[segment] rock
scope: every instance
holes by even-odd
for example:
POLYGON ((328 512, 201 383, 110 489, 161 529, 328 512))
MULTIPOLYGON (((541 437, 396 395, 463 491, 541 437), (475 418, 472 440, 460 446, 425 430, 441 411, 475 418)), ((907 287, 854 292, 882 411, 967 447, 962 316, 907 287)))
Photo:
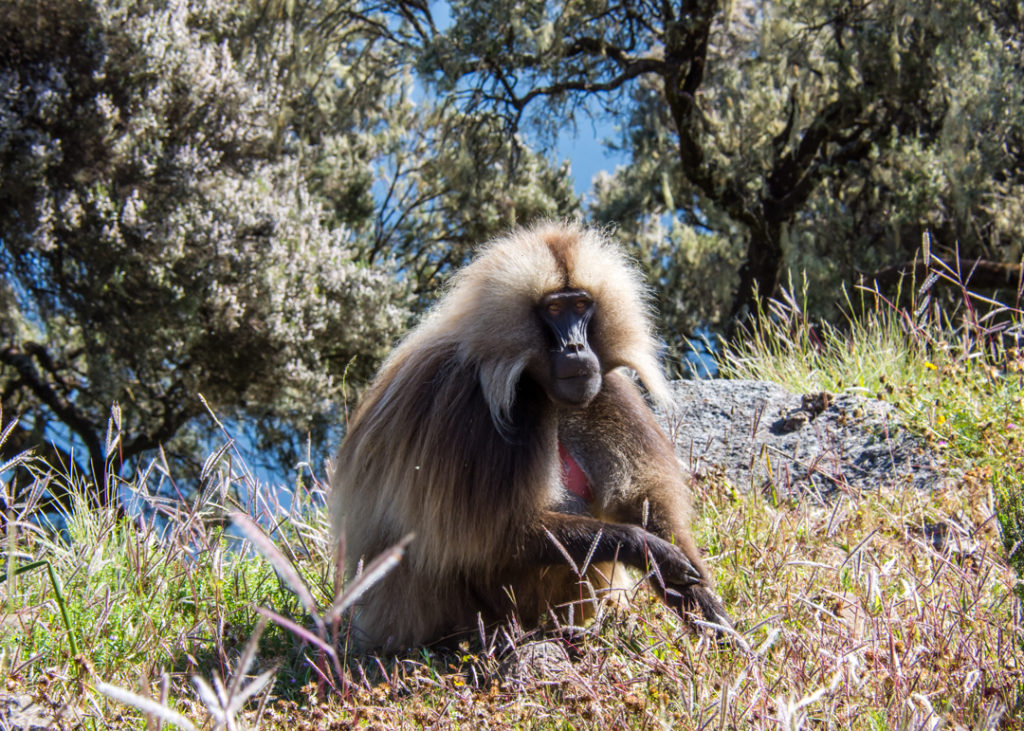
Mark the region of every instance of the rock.
POLYGON ((563 682, 566 678, 566 673, 572 670, 572 661, 563 644, 556 639, 543 639, 512 646, 502 659, 500 674, 508 681, 529 685, 536 682, 563 682))
POLYGON ((66 706, 58 710, 40 703, 33 696, 26 693, 1 693, 0 698, 0 729, 15 731, 41 731, 54 728, 76 728, 84 722, 84 716, 78 708, 66 706))
POLYGON ((933 489, 945 476, 941 460, 901 425, 891 404, 852 393, 793 394, 773 382, 714 380, 675 381, 672 385, 674 406, 659 413, 660 421, 675 444, 680 459, 699 479, 721 474, 739 489, 773 490, 779 498, 809 491, 824 495, 842 489, 872 489, 884 484, 901 484, 933 489))

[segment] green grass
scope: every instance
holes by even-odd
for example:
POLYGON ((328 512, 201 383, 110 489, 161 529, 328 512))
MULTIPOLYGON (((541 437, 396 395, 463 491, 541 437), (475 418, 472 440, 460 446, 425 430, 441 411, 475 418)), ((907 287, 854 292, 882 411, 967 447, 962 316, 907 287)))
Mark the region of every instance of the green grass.
POLYGON ((1024 352, 1008 344, 1024 323, 1024 311, 969 292, 950 271, 941 271, 941 276, 928 280, 954 286, 961 296, 956 306, 941 308, 928 296, 916 295, 902 308, 873 291, 859 291, 856 307, 847 298, 848 318, 844 328, 810 321, 791 292, 760 314, 748 337, 725 351, 721 364, 724 377, 773 380, 798 392, 857 390, 867 396, 893 402, 904 424, 923 438, 932 449, 944 454, 962 482, 977 482, 992 493, 1008 560, 1024 576, 1024 352))
MULTIPOLYGON (((274 521, 268 539, 245 529, 265 558, 243 550, 223 527, 229 516, 228 496, 252 489, 236 454, 211 469, 208 497, 175 517, 175 530, 161 537, 143 522, 80 506, 70 515, 68 540, 57 539, 12 511, 6 516, 0 662, 7 694, 28 696, 71 728, 156 728, 156 719, 201 727, 285 729, 358 728, 818 728, 892 729, 998 725, 1019 729, 1024 712, 1024 632, 1018 574, 1022 529, 1021 358, 994 338, 994 322, 1013 324, 1018 313, 1008 308, 983 321, 974 309, 897 308, 867 296, 843 329, 812 324, 791 298, 763 318, 744 346, 727 352, 723 368, 734 377, 772 378, 797 391, 851 389, 893 402, 905 424, 947 457, 951 478, 929 493, 896 487, 838 495, 826 503, 804 496, 775 503, 715 479, 697 483, 695 533, 709 555, 720 593, 752 651, 722 646, 691 630, 644 592, 629 609, 605 612, 586 630, 556 635, 553 660, 528 659, 537 639, 498 627, 480 641, 446 653, 425 650, 398 658, 331 656, 333 643, 344 646, 329 607, 336 606, 331 545, 322 511, 308 509, 322 500, 322 484, 305 474, 295 509, 274 521), (959 539, 936 541, 934 526, 957 526, 959 539), (61 591, 43 564, 15 576, 12 569, 48 561, 61 591), (289 617, 302 628, 285 630, 289 617)), ((127 487, 151 491, 166 475, 159 465, 127 487)))
MULTIPOLYGON (((64 516, 67 530, 58 534, 31 521, 32 503, 6 515, 3 560, 5 580, 0 588, 0 662, 8 693, 35 697, 39 706, 57 712, 64 707, 68 718, 96 718, 90 725, 97 728, 118 725, 126 709, 91 691, 99 681, 159 696, 162 682, 177 690, 180 706, 195 711, 193 676, 227 678, 237 666, 238 654, 259 621, 258 606, 270 606, 303 622, 306 615, 293 593, 280 581, 271 564, 241 547, 240 539, 223 534, 225 510, 209 502, 186 511, 152 497, 151 506, 171 519, 163 531, 151 517, 131 519, 87 506, 80 497, 64 516)), ((323 590, 331 586, 329 550, 317 542, 327 535, 321 523, 311 525, 284 517, 277 531, 292 548, 307 551, 308 585, 323 590), (321 562, 311 560, 317 551, 321 562)), ((262 657, 295 655, 294 636, 278 629, 263 636, 262 657)), ((245 485, 247 477, 229 473, 227 459, 215 479, 245 485)), ((152 470, 129 487, 148 493, 159 470, 152 470)), ((48 479, 50 470, 32 459, 27 463, 41 482, 48 479)), ((315 518, 323 518, 318 511, 306 511, 315 518)))

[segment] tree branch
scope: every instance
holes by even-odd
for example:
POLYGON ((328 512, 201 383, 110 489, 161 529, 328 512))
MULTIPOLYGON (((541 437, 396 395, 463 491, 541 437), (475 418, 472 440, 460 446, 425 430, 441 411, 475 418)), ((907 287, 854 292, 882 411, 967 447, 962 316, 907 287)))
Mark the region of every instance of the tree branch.
POLYGON ((43 346, 36 343, 28 343, 23 350, 14 345, 10 345, 0 351, 0 362, 9 365, 17 371, 23 384, 63 423, 75 434, 81 438, 89 454, 90 462, 90 472, 93 478, 98 499, 102 505, 107 499, 104 488, 104 454, 98 434, 102 431, 101 427, 90 420, 71 402, 61 397, 52 386, 44 381, 37 369, 33 358, 46 368, 53 365, 52 357, 43 346))
POLYGON ((648 73, 664 74, 664 62, 658 59, 637 59, 628 64, 620 74, 605 82, 581 81, 566 81, 532 89, 522 97, 518 97, 509 92, 510 102, 517 111, 522 111, 533 99, 543 96, 552 96, 572 91, 589 92, 604 92, 616 90, 628 81, 648 73))

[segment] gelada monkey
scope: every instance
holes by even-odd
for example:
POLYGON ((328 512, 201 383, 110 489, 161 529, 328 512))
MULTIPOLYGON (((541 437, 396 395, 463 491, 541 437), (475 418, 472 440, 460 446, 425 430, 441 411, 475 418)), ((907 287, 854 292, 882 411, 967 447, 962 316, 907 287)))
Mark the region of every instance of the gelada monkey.
POLYGON ((334 534, 344 537, 350 575, 359 560, 369 561, 410 533, 415 534, 402 562, 362 596, 353 614, 353 640, 359 648, 391 650, 438 641, 515 614, 524 626, 536 624, 550 608, 581 600, 580 580, 570 565, 591 567, 589 578, 606 586, 614 561, 650 573, 650 587, 676 610, 724 626, 730 621, 714 593, 689 528, 690 502, 674 450, 624 367, 633 369, 654 399, 666 400, 667 388, 659 367, 641 279, 619 246, 602 233, 573 224, 547 223, 515 231, 486 245, 473 262, 456 274, 446 294, 385 361, 353 416, 335 465, 331 501, 334 534))

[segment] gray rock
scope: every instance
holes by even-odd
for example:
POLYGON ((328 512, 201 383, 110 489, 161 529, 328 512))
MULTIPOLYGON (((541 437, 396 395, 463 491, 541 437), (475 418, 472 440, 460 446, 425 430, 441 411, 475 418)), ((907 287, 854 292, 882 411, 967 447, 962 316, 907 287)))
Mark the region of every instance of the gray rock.
POLYGON ((84 716, 77 707, 71 706, 55 709, 38 701, 33 696, 26 693, 5 693, 0 693, 0 729, 14 731, 41 731, 54 728, 78 728, 84 721, 84 716))
POLYGON ((573 664, 567 651, 558 639, 543 639, 520 644, 512 645, 502 659, 499 672, 506 681, 521 684, 524 688, 537 682, 548 683, 558 683, 567 679, 567 673, 573 673, 573 664))
POLYGON ((837 490, 872 489, 882 485, 904 484, 920 488, 934 488, 948 473, 941 460, 901 424, 891 404, 852 393, 835 395, 793 394, 773 382, 689 379, 672 383, 674 407, 659 413, 659 419, 675 444, 680 459, 699 479, 722 475, 738 488, 772 491, 780 498, 807 491, 824 496, 837 490))

